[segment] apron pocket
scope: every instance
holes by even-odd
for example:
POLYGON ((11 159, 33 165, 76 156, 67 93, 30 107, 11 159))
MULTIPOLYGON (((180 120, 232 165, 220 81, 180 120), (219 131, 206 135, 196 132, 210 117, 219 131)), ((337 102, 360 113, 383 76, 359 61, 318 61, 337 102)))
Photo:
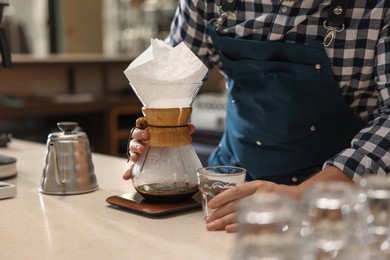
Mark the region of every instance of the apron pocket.
POLYGON ((237 69, 232 76, 235 79, 233 88, 229 90, 234 101, 234 105, 230 104, 231 108, 231 112, 237 114, 236 119, 244 121, 236 124, 238 127, 242 126, 242 134, 250 143, 254 140, 262 139, 264 144, 287 143, 292 142, 312 134, 319 114, 320 82, 320 70, 316 69, 314 65, 300 64, 276 61, 262 61, 242 60, 240 61, 235 61, 236 68, 248 68, 245 70, 237 69), (242 62, 242 67, 237 65, 242 62))

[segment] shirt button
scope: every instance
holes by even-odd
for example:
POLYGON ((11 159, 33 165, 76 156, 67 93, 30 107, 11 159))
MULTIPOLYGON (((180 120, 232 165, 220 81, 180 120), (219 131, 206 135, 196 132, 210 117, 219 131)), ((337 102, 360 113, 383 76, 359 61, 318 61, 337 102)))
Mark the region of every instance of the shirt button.
POLYGON ((321 69, 321 64, 315 64, 315 68, 318 70, 321 69))
POLYGON ((295 182, 299 181, 298 180, 297 177, 292 177, 292 181, 295 182))
POLYGON ((261 141, 256 141, 256 145, 261 146, 262 145, 261 141))
POLYGON ((286 6, 282 6, 280 12, 281 10, 282 15, 283 14, 287 13, 289 8, 286 6))
POLYGON ((315 130, 316 132, 316 128, 313 124, 310 128, 310 131, 314 132, 315 130))
POLYGON ((233 98, 232 103, 235 104, 235 100, 233 98))

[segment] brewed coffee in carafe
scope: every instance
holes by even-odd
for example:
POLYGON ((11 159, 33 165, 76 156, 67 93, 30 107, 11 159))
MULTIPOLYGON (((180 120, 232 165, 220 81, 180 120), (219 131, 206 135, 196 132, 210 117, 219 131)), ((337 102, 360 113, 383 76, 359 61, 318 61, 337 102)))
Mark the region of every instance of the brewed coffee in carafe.
POLYGON ((162 84, 155 85, 155 88, 143 88, 141 85, 133 86, 144 107, 141 109, 146 120, 146 128, 149 133, 150 138, 146 143, 145 151, 135 165, 133 169, 133 184, 135 189, 144 197, 149 200, 159 201, 163 202, 190 199, 198 190, 196 170, 203 167, 192 145, 191 136, 188 129, 188 123, 192 110, 191 105, 200 87, 201 83, 171 83, 166 85, 162 84), (148 92, 147 89, 155 89, 148 92))

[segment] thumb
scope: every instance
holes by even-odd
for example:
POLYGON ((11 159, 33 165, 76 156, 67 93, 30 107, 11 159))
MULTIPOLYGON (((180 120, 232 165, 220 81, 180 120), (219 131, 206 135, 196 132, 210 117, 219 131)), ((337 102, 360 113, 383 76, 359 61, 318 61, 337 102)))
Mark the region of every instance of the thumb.
POLYGON ((193 134, 194 133, 196 129, 194 125, 192 124, 188 124, 188 129, 190 134, 193 134))

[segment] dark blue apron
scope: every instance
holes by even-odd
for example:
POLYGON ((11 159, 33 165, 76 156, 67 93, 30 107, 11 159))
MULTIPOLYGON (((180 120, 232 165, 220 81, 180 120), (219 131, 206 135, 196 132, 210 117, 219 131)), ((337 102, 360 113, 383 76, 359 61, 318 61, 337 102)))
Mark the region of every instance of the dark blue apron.
POLYGON ((261 179, 283 184, 299 184, 321 169, 323 163, 350 145, 351 140, 364 125, 362 121, 356 117, 343 98, 334 77, 329 60, 321 43, 310 39, 306 44, 294 44, 277 41, 267 42, 233 38, 221 35, 209 24, 209 30, 214 46, 218 49, 224 69, 228 78, 228 94, 226 128, 219 146, 213 152, 209 159, 208 165, 236 165, 248 169, 247 180, 261 179))

